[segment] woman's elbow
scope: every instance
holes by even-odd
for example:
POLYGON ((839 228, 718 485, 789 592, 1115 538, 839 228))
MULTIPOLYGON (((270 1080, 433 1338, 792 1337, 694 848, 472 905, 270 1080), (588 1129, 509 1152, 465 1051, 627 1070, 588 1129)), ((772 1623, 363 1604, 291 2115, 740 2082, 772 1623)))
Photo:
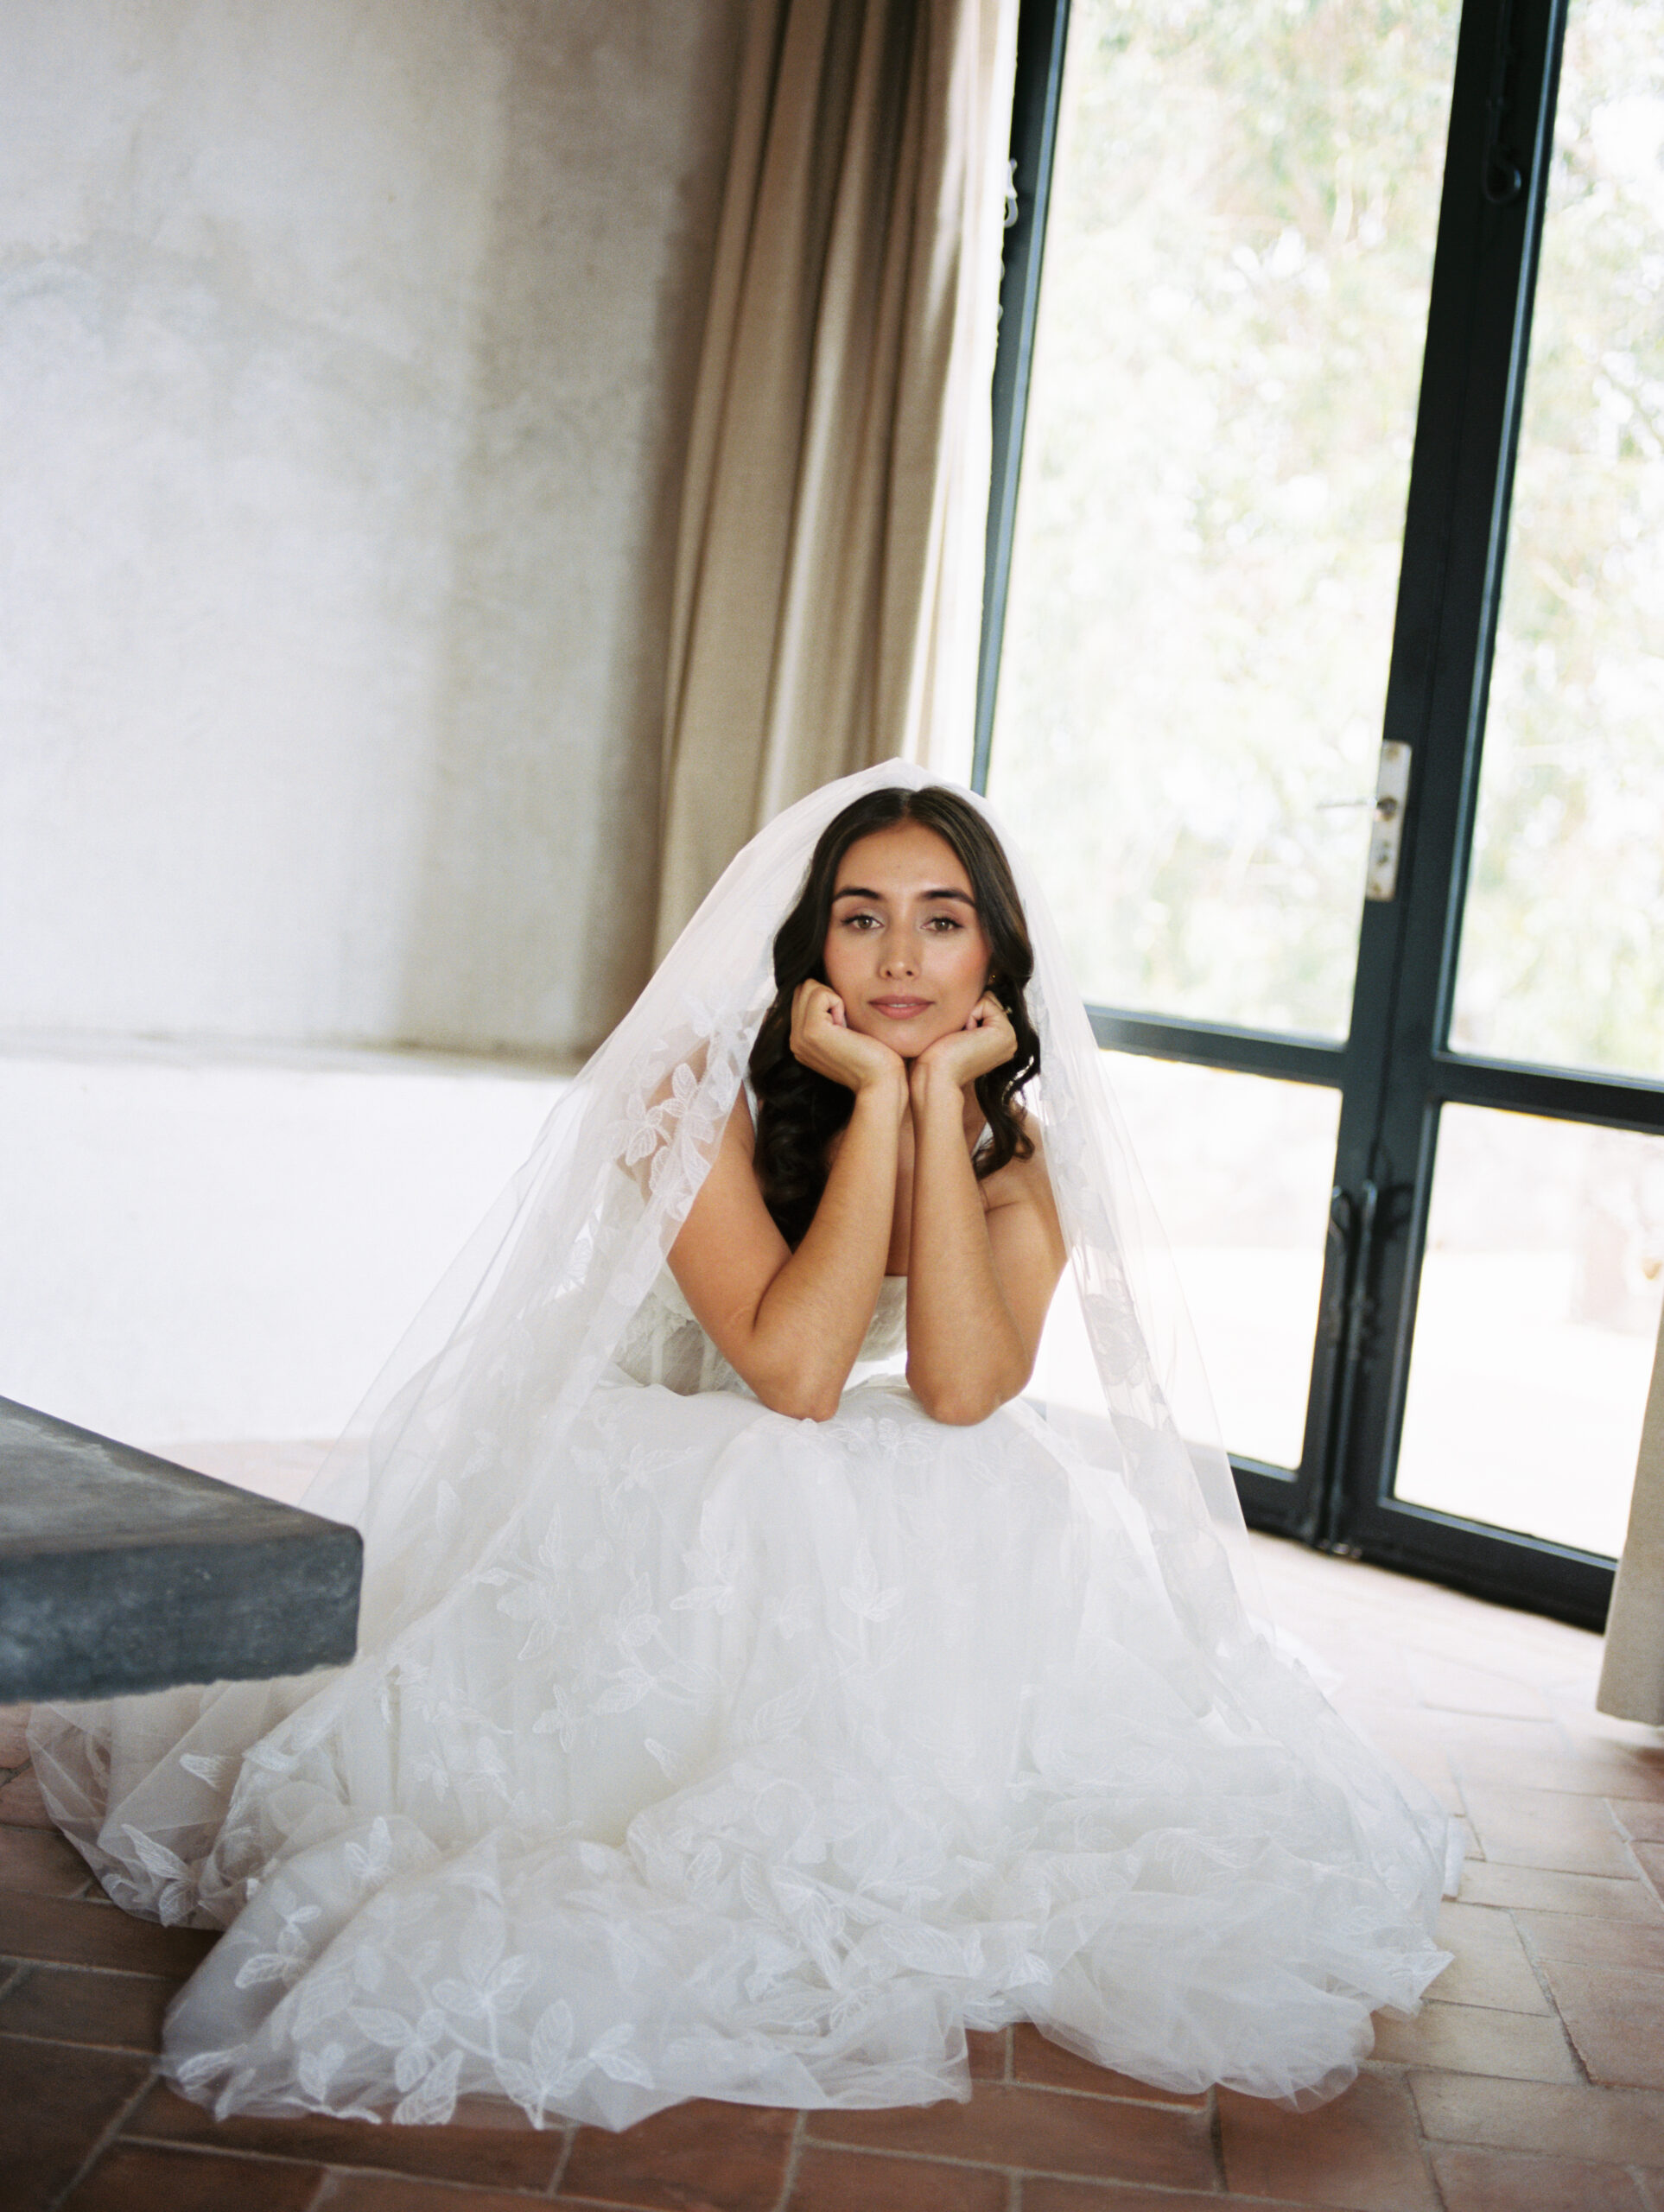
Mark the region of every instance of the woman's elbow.
POLYGON ((946 1426, 974 1426, 988 1418, 1013 1393, 1000 1394, 983 1384, 933 1384, 910 1378, 910 1386, 930 1419, 946 1426))
POLYGON ((765 1398, 761 1401, 769 1409, 790 1419, 822 1423, 833 1419, 840 1402, 838 1398, 810 1397, 794 1393, 785 1393, 776 1398, 765 1398))
POLYGON ((930 1419, 947 1426, 976 1426, 1022 1392, 1030 1376, 1027 1368, 1019 1374, 1014 1368, 1009 1371, 936 1378, 919 1375, 910 1369, 908 1381, 913 1394, 930 1419))
POLYGON ((841 1387, 797 1374, 759 1380, 752 1384, 759 1401, 766 1408, 786 1418, 825 1422, 836 1414, 842 1399, 841 1387))
POLYGON ((975 1398, 924 1396, 921 1401, 925 1411, 933 1421, 946 1426, 974 1426, 988 1418, 1000 1403, 980 1395, 975 1398))

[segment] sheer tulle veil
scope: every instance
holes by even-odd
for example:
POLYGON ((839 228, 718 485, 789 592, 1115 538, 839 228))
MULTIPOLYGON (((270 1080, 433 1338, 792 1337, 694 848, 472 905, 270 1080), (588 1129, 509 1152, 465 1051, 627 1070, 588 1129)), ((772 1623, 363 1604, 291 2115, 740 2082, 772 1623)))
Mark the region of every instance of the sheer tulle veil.
MULTIPOLYGON (((801 887, 815 840, 839 811, 868 791, 940 781, 914 763, 893 759, 818 790, 778 816, 729 865, 634 1005, 557 1103, 526 1163, 424 1307, 325 1469, 308 1503, 363 1526, 375 1572, 364 1631, 378 1641, 431 1595, 416 1560, 441 1531, 445 1559, 503 1539, 467 1510, 471 1482, 532 1441, 546 1453, 587 1398, 651 1287, 703 1176, 739 1090, 755 1032, 772 996, 772 939, 801 887)), ((1173 1601, 1194 1634, 1228 1636, 1252 1586, 1240 1508, 1178 1280, 1034 870, 1002 835, 1028 920, 1037 963, 1027 998, 1041 1044, 1043 1073, 1025 1096, 1038 1115, 1103 1402, 1095 1449, 1129 1483, 1146 1511, 1173 1601)), ((1052 1414, 1081 1433, 1079 1408, 1052 1414)), ((968 794, 996 830, 987 802, 968 794)))
POLYGON ((1180 2088, 1226 2080, 1263 2094, 1332 2094, 1368 2050, 1372 2006, 1413 2004, 1444 1959, 1427 1935, 1443 1878, 1448 1822, 1406 1792, 1267 1637, 1248 1605, 1243 1525, 1174 1279, 1038 883, 1007 842, 1037 959, 1027 995, 1042 1059, 1031 1090, 1098 1382, 1096 1406, 1008 1408, 982 1430, 939 1429, 899 1394, 827 1425, 786 1423, 734 1391, 689 1400, 636 1384, 643 1332, 688 1327, 660 1293, 666 1253, 708 1168, 772 993, 772 945, 823 827, 863 793, 939 780, 898 760, 824 787, 782 813, 735 858, 624 1020, 561 1096, 528 1160, 418 1317, 306 1501, 363 1529, 366 1559, 358 1658, 332 1673, 35 1712, 30 1738, 48 1805, 120 1904, 228 1931, 169 2014, 169 2075, 218 2110, 312 2108, 437 2121, 471 2088, 615 2126, 693 2094, 798 2104, 904 2102, 969 2093, 963 2028, 1023 2016, 1100 2060, 1180 2088), (999 1745, 917 1758, 907 1744, 958 1744, 961 1716, 928 1645, 963 1501, 982 1517, 949 1627, 988 1711, 1012 1699, 1005 1742, 1041 1745, 1019 1775, 999 1745), (747 1577, 734 1611, 687 1566, 712 1554, 707 1475, 747 1577), (886 1522, 894 1589, 868 1599, 866 1511, 886 1522), (817 1627, 778 1615, 787 1554, 817 1627), (729 1697, 740 1615, 753 1704, 729 1697), (694 1748, 672 1758, 642 1717, 657 1711, 694 1748), (652 1681, 636 1660, 657 1620, 664 1660, 652 1681), (1026 1612, 985 1586, 1024 1576, 1026 1612))

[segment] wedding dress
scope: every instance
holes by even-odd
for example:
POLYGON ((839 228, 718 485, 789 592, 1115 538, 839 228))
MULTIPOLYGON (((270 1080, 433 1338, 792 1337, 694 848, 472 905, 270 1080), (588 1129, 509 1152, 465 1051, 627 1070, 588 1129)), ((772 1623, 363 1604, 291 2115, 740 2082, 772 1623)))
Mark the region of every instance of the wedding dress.
POLYGON ((633 1010, 562 1101, 527 1166, 413 1332, 364 1424, 307 1501, 363 1526, 367 1557, 359 1658, 344 1670, 35 1713, 31 1742, 47 1802, 121 1905, 225 1931, 168 2016, 164 2069, 215 2112, 313 2110, 435 2123, 466 2093, 616 2127, 695 2094, 791 2106, 894 2104, 969 2094, 964 2031, 1022 2018, 1098 2063, 1174 2090, 1211 2083, 1305 2101, 1343 2088, 1370 2047, 1373 2009, 1412 2007, 1445 1961, 1427 1932, 1445 1874, 1447 1821, 1392 1776, 1248 1615, 1231 1563, 1242 1524, 1223 1455, 1198 1446, 1184 1338, 1159 1294, 1159 1256, 1089 1033, 1035 885, 1017 866, 1038 963, 1028 998, 1044 1052, 1037 1111, 1102 1393, 1096 1414, 1012 1403, 972 1428, 932 1422, 901 1377, 905 1283, 888 1281, 838 1414, 821 1425, 768 1412, 705 1338, 663 1263, 735 1098, 771 983, 769 945, 822 826, 861 791, 927 779, 899 761, 828 788, 787 812, 738 858, 633 1010))

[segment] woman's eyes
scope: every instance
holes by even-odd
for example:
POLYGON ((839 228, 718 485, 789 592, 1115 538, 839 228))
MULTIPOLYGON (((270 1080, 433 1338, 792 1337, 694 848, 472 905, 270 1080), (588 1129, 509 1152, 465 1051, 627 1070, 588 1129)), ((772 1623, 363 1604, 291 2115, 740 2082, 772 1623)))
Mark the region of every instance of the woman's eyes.
MULTIPOLYGON (((883 926, 882 918, 872 912, 857 912, 842 917, 841 926, 864 932, 883 926)), ((926 931, 941 933, 957 931, 966 926, 959 918, 950 914, 943 913, 927 918, 921 926, 926 931)))

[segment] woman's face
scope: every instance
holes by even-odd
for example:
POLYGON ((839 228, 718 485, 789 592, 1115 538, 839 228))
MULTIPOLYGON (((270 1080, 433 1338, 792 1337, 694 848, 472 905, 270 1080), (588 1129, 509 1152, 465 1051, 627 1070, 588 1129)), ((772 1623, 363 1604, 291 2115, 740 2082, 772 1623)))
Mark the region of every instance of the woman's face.
POLYGON ((936 831, 911 818, 863 837, 848 848, 838 868, 824 952, 824 969, 829 984, 842 1001, 850 1029, 880 1038, 907 1060, 915 1058, 940 1037, 963 1028, 985 989, 991 955, 966 870, 949 844, 936 831))

